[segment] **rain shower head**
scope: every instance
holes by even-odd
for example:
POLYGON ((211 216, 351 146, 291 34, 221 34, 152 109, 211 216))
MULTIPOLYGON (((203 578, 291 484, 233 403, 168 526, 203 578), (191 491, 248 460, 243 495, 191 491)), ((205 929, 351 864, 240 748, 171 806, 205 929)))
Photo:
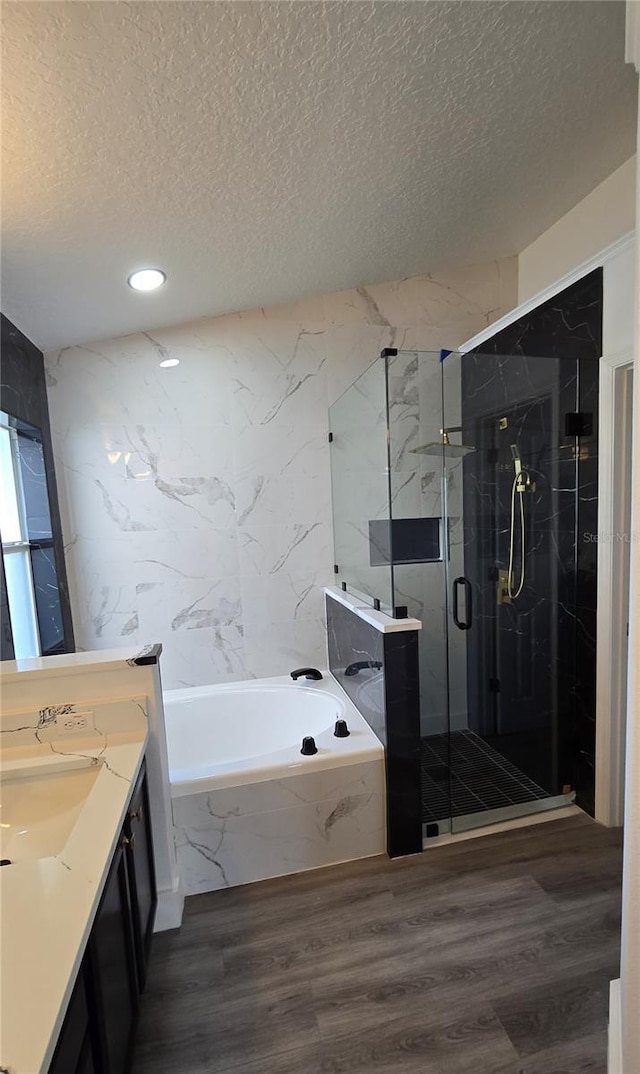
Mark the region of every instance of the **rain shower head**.
POLYGON ((461 427, 448 429, 441 430, 441 440, 428 443, 419 447, 411 449, 412 453, 431 455, 441 455, 443 452, 446 458, 461 458, 476 450, 474 446, 470 446, 461 444, 450 444, 449 432, 456 432, 461 431, 461 427))

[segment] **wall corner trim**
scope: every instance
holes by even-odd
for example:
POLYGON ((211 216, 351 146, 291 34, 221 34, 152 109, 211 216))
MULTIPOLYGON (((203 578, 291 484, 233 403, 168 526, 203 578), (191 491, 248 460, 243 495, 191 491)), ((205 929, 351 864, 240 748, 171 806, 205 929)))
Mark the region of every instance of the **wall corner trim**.
POLYGON ((127 660, 128 665, 145 666, 157 663, 162 652, 162 643, 146 645, 136 656, 127 660))

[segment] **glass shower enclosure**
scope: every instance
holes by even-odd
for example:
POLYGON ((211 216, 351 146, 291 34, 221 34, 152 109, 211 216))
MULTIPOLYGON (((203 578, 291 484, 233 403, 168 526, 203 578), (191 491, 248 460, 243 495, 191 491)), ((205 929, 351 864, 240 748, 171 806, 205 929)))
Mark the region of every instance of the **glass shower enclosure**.
POLYGON ((566 805, 573 801, 572 770, 576 670, 578 499, 584 454, 579 427, 579 370, 577 361, 548 358, 387 350, 330 409, 336 582, 360 601, 400 618, 406 615, 421 619, 420 646, 422 818, 426 838, 566 805))

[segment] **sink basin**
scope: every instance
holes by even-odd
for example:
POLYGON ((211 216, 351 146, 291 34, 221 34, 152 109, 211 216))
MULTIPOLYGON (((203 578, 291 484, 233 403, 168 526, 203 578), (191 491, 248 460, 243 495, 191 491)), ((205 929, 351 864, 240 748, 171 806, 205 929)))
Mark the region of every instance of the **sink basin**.
POLYGON ((63 849, 82 808, 98 777, 101 766, 87 761, 52 768, 15 768, 3 773, 0 783, 0 857, 13 863, 55 855, 63 849))

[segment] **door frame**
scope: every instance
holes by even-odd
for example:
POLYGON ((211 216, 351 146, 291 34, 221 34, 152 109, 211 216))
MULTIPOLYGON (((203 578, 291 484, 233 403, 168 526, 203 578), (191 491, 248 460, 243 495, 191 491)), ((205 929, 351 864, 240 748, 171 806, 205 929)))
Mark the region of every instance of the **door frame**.
POLYGON ((633 352, 629 349, 600 358, 599 382, 597 608, 596 703, 595 805, 595 819, 604 826, 615 827, 623 824, 626 703, 627 637, 628 624, 625 605, 629 589, 627 546, 613 535, 624 533, 629 521, 630 503, 631 433, 632 420, 628 420, 632 399, 633 352))

